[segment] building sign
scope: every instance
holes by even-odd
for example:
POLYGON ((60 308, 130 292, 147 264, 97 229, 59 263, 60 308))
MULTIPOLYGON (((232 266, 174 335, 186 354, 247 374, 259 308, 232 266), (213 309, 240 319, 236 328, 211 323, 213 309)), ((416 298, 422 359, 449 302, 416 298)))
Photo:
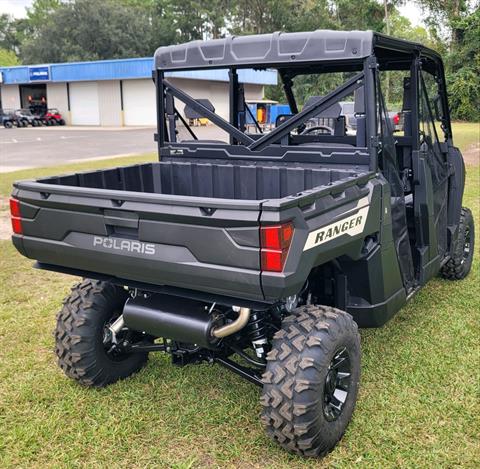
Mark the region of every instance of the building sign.
POLYGON ((43 66, 39 67, 29 67, 29 80, 32 81, 46 81, 50 80, 50 67, 48 66, 43 66))

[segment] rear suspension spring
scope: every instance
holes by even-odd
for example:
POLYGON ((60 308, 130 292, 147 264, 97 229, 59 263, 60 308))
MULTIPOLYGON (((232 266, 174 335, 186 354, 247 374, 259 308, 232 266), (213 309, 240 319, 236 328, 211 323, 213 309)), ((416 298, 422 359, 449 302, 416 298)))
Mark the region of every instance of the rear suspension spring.
POLYGON ((266 347, 268 344, 267 332, 267 328, 265 314, 262 312, 256 311, 252 311, 250 317, 249 321, 245 327, 247 335, 251 341, 256 354, 258 358, 264 359, 267 352, 268 351, 266 347))

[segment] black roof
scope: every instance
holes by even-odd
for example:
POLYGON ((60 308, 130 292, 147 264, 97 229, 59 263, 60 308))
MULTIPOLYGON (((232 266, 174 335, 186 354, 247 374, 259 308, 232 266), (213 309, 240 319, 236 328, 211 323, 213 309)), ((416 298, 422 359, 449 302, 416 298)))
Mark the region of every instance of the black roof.
POLYGON ((317 30, 309 32, 283 33, 279 32, 267 34, 244 36, 232 36, 221 39, 202 41, 198 40, 182 44, 160 47, 155 53, 155 68, 164 70, 222 68, 236 67, 241 68, 287 66, 316 62, 341 61, 358 61, 374 53, 385 59, 410 55, 415 52, 437 61, 441 59, 437 53, 419 44, 391 37, 370 31, 351 31, 317 30))

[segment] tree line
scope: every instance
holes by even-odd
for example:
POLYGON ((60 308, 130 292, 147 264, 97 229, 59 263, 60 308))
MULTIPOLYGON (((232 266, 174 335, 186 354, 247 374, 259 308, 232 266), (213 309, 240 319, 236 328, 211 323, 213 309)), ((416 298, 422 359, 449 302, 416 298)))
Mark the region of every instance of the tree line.
POLYGON ((465 0, 425 0, 417 1, 423 12, 425 26, 413 26, 409 20, 400 14, 398 8, 403 0, 184 0, 180 1, 170 0, 35 0, 24 18, 16 19, 6 14, 0 15, 0 66, 22 64, 49 63, 153 56, 156 47, 198 39, 220 38, 230 34, 240 35, 278 31, 304 31, 318 29, 368 29, 419 42, 439 51, 445 60, 453 118, 480 121, 480 9, 477 1, 465 0))

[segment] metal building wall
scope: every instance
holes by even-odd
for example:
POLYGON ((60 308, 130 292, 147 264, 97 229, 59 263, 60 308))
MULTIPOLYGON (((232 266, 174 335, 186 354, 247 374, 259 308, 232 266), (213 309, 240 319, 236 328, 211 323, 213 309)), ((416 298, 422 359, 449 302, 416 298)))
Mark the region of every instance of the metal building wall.
POLYGON ((260 100, 264 98, 264 87, 263 85, 251 84, 244 84, 245 95, 245 99, 248 100, 260 100))
POLYGON ((106 81, 98 81, 98 93, 100 117, 100 126, 122 126, 123 122, 121 106, 120 80, 110 80, 106 81))
POLYGON ((18 85, 9 85, 3 84, 0 86, 2 106, 5 109, 17 109, 21 107, 20 100, 20 94, 18 85))
POLYGON ((47 83, 46 90, 47 88, 47 104, 49 108, 57 108, 60 112, 68 125, 72 124, 71 123, 71 118, 68 105, 67 83, 47 83))
POLYGON ((138 126, 149 125, 154 126, 156 123, 156 96, 155 87, 151 79, 136 79, 132 80, 123 80, 123 104, 124 124, 127 126, 138 126))
POLYGON ((70 109, 71 113, 72 125, 89 125, 100 126, 100 106, 98 92, 98 81, 80 81, 69 83, 70 109))

